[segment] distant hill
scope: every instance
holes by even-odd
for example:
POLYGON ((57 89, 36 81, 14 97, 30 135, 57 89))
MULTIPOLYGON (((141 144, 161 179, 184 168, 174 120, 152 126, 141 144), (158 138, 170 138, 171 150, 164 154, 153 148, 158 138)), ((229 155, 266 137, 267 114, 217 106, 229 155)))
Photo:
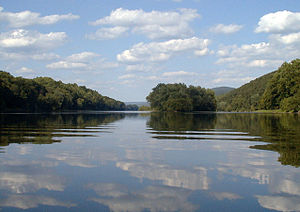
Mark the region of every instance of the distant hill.
POLYGON ((149 107, 151 105, 147 102, 125 102, 126 105, 137 105, 138 107, 145 106, 149 107))
POLYGON ((103 96, 96 91, 89 89, 84 86, 79 86, 76 84, 66 84, 60 81, 56 81, 48 77, 40 77, 33 79, 27 79, 20 77, 15 77, 8 73, 0 70, 0 106, 1 112, 36 112, 51 111, 74 110, 125 110, 126 108, 124 103, 105 96, 103 96))
POLYGON ((242 111, 269 110, 296 111, 300 111, 300 59, 296 59, 288 63, 284 62, 279 69, 275 71, 262 76, 224 95, 217 97, 218 111, 242 111))
POLYGON ((225 94, 235 89, 236 88, 228 87, 217 87, 210 89, 214 91, 216 96, 224 95, 225 94))

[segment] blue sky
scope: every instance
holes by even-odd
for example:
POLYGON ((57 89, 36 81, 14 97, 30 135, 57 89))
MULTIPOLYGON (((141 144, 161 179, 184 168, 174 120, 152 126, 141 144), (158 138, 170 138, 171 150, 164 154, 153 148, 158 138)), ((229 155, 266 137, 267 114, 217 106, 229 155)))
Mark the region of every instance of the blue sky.
POLYGON ((103 94, 122 101, 144 101, 150 90, 159 83, 170 83, 181 82, 208 88, 220 86, 227 86, 238 87, 251 80, 277 69, 285 61, 289 61, 300 57, 300 4, 298 0, 266 0, 262 1, 254 0, 217 0, 213 1, 203 0, 144 0, 136 1, 113 0, 109 1, 89 0, 12 0, 6 1, 0 0, 0 69, 7 71, 16 76, 31 78, 39 76, 47 76, 68 83, 76 83, 96 90, 103 94))

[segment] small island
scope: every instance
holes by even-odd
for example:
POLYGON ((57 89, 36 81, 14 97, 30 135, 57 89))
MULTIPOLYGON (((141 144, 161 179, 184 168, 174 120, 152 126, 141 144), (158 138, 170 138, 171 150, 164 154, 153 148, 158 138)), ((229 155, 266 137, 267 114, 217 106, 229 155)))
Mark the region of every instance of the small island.
POLYGON ((159 83, 146 98, 150 104, 152 109, 159 111, 176 111, 180 112, 201 111, 216 111, 217 105, 214 92, 209 89, 202 88, 199 86, 196 87, 191 85, 188 88, 184 83, 167 84, 159 83))

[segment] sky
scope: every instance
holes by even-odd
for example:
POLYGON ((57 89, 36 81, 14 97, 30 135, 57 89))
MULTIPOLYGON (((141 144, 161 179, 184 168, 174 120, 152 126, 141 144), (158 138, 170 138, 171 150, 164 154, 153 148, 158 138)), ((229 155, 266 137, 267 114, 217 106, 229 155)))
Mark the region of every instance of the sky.
POLYGON ((300 4, 299 0, 195 0, 83 0, 0 0, 0 69, 8 72, 15 76, 21 76, 27 78, 48 77, 68 83, 75 83, 96 90, 101 94, 126 102, 137 101, 145 101, 145 98, 158 83, 181 83, 208 88, 223 86, 238 87, 254 79, 277 69, 283 62, 292 60, 300 57, 300 4))

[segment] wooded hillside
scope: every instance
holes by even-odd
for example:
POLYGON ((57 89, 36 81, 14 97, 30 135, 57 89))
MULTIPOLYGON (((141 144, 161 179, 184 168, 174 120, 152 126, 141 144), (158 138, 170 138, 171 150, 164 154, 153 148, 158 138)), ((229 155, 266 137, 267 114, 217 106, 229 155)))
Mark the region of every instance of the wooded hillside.
POLYGON ((296 111, 300 111, 300 59, 296 59, 288 63, 283 63, 281 67, 277 70, 256 79, 224 95, 217 97, 218 109, 220 111, 244 111, 267 110, 279 110, 288 112, 290 111, 294 112, 296 111))
POLYGON ((0 106, 1 112, 14 112, 18 111, 31 112, 52 111, 73 110, 125 110, 125 105, 124 103, 105 96, 100 95, 97 91, 89 89, 84 86, 79 86, 76 84, 66 84, 60 81, 56 81, 47 77, 40 77, 33 79, 27 79, 20 77, 15 77, 8 73, 0 70, 0 106))

